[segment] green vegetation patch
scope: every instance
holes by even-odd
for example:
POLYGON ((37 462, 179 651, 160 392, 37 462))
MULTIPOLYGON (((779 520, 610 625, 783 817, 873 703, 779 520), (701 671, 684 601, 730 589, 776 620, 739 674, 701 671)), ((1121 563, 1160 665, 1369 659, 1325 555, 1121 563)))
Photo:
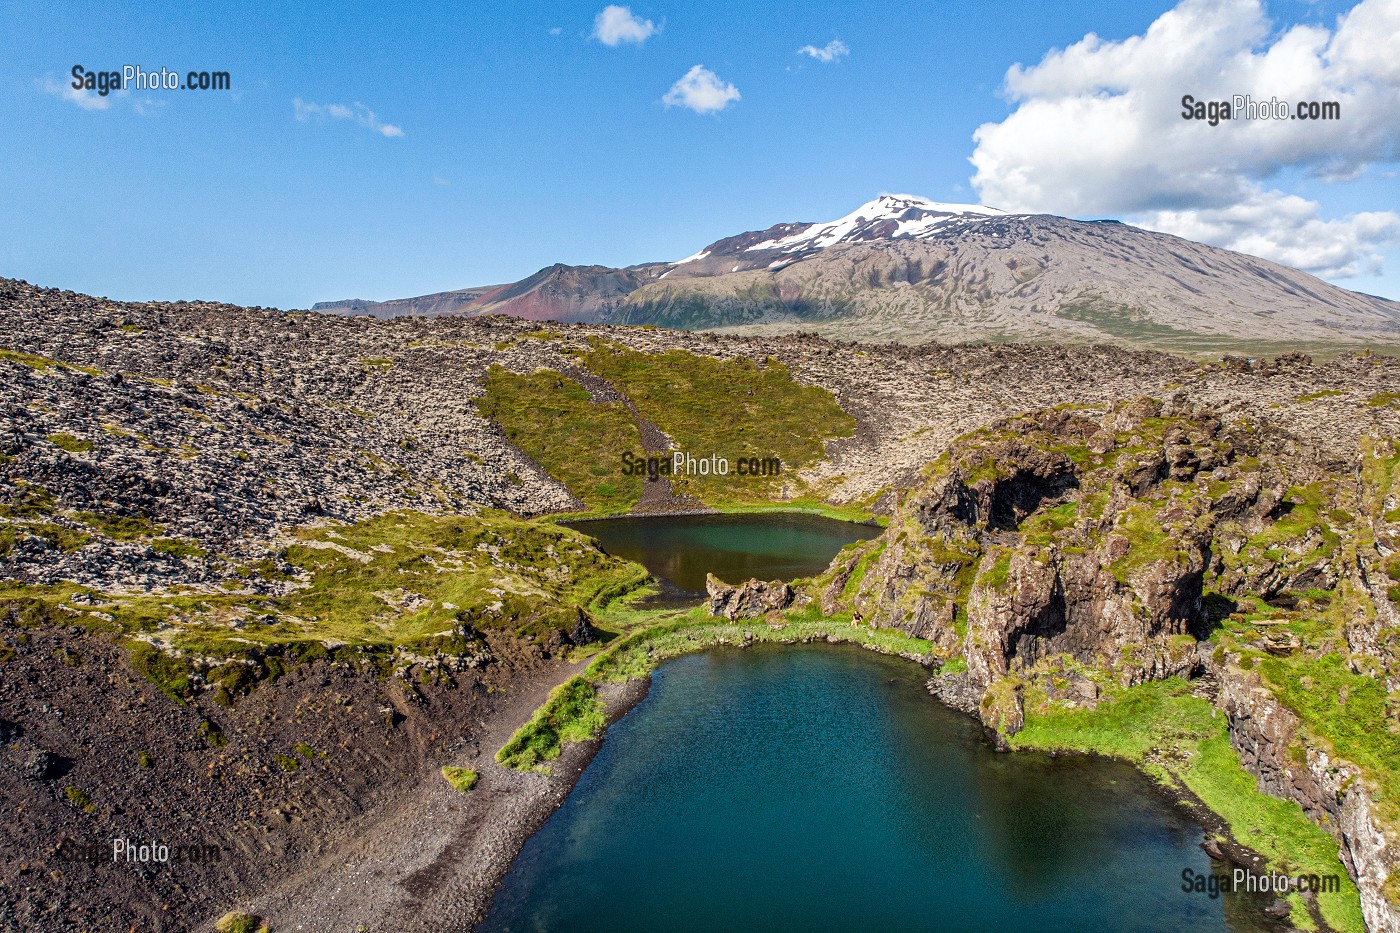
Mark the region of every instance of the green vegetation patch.
POLYGON ((1119 583, 1127 583, 1131 573, 1143 566, 1160 561, 1173 562, 1183 558, 1176 546, 1177 538, 1160 524, 1159 510, 1150 505, 1136 504, 1120 514, 1116 531, 1127 539, 1129 546, 1123 557, 1113 562, 1110 568, 1119 583))
POLYGON ((79 788, 70 786, 65 788, 64 792, 65 796, 74 806, 87 812, 93 812, 96 808, 92 805, 89 794, 79 788))
POLYGON ((495 756, 498 763, 517 770, 546 770, 545 762, 557 759, 565 742, 582 742, 596 737, 605 726, 605 711, 594 686, 582 677, 574 677, 552 691, 546 703, 538 709, 530 721, 513 735, 495 756))
POLYGON ((1385 822, 1392 826, 1400 826, 1400 736, 1383 725, 1396 720, 1395 700, 1388 697, 1383 684, 1372 677, 1353 673, 1344 658, 1336 653, 1317 657, 1262 658, 1258 666, 1277 698, 1302 718, 1306 732, 1329 745, 1336 754, 1360 767, 1385 822))
POLYGON ((76 551, 90 540, 90 535, 79 530, 48 522, 14 522, 0 525, 0 558, 8 555, 27 537, 41 539, 53 547, 65 552, 76 551))
POLYGON ((729 476, 677 476, 672 479, 677 491, 713 503, 773 498, 785 484, 798 485, 797 472, 824 459, 826 440, 854 435, 856 423, 824 388, 799 384, 785 365, 772 357, 760 365, 742 356, 728 361, 677 350, 651 355, 595 340, 582 360, 588 368, 609 381, 632 400, 640 414, 661 429, 686 453, 698 458, 716 455, 732 464, 729 476), (778 458, 782 471, 776 476, 740 476, 732 463, 749 459, 778 458))
MULTIPOLYGON (((504 630, 525 637, 552 638, 577 626, 580 615, 645 586, 651 578, 642 566, 606 555, 584 534, 551 523, 522 520, 496 511, 474 516, 394 512, 353 524, 330 524, 298 529, 280 558, 240 567, 221 592, 172 591, 140 596, 107 594, 70 584, 0 586, 0 615, 23 627, 76 624, 123 639, 133 669, 174 700, 184 702, 205 688, 214 690, 216 703, 231 705, 265 679, 274 679, 294 664, 320 659, 370 665, 386 677, 400 648, 418 654, 474 655, 483 651, 484 630, 504 630), (299 583, 280 597, 244 591, 242 580, 256 578, 299 583)), ((154 539, 152 547, 184 556, 203 552, 179 539, 154 539)), ((19 526, 0 523, 0 547, 6 531, 19 526)))
POLYGON ((1191 695, 1192 685, 1179 677, 1118 690, 1104 698, 1096 709, 1070 708, 1055 704, 1026 703, 1025 728, 1008 739, 1013 748, 1083 751, 1126 759, 1168 787, 1182 785, 1227 822, 1235 837, 1267 858, 1273 868, 1290 873, 1332 874, 1342 879, 1340 892, 1319 894, 1319 906, 1326 922, 1338 931, 1365 933, 1358 893, 1337 857, 1337 842, 1325 831, 1311 823, 1298 805, 1262 793, 1230 745, 1225 715, 1205 700, 1191 695))
POLYGON ((26 366, 40 373, 47 373, 57 370, 85 373, 89 375, 100 375, 101 371, 89 366, 69 364, 46 357, 21 351, 0 349, 0 360, 11 362, 26 366))
POLYGON ((178 558, 185 559, 201 558, 207 556, 207 551, 195 544, 184 539, 161 537, 150 542, 152 549, 159 553, 178 558))
POLYGON ((68 433, 59 432, 48 436, 47 440, 56 446, 70 453, 81 453, 93 451, 95 447, 92 441, 74 436, 68 433))
POLYGON ((644 583, 648 576, 640 566, 603 554, 583 534, 551 524, 525 521, 495 511, 478 516, 437 516, 398 511, 351 525, 303 529, 285 555, 288 562, 312 575, 310 586, 264 604, 302 621, 267 624, 250 636, 265 641, 325 640, 384 646, 400 644, 445 647, 463 629, 505 629, 524 636, 569 630, 576 624, 578 609, 644 583))
POLYGON ((165 652, 145 641, 133 641, 129 646, 131 666, 154 684, 166 695, 179 702, 184 702, 192 696, 196 689, 193 666, 184 659, 165 652))
POLYGON ((493 365, 487 372, 483 384, 486 393, 478 401, 478 411, 500 424, 510 440, 595 512, 609 513, 628 512, 641 497, 644 476, 622 474, 622 453, 642 453, 641 435, 631 414, 622 402, 595 402, 586 388, 576 381, 548 369, 523 376, 493 365))
POLYGON ((440 769, 443 777, 456 791, 464 793, 473 789, 479 781, 479 775, 477 771, 463 767, 445 766, 440 769))
POLYGON ((216 933, 269 933, 269 927, 260 917, 240 911, 230 911, 217 920, 215 926, 216 933))
POLYGON ((122 541, 131 541, 160 535, 164 529, 143 516, 119 515, 91 512, 74 512, 71 517, 93 528, 109 538, 122 541))

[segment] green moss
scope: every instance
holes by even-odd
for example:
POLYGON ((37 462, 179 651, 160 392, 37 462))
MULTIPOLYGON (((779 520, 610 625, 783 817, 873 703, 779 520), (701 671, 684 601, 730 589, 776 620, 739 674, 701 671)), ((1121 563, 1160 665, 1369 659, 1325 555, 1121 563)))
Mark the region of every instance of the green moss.
POLYGON ((89 452, 95 449, 95 445, 90 440, 79 438, 71 434, 59 432, 48 436, 47 440, 56 446, 70 453, 80 453, 89 452))
POLYGON ((153 767, 155 763, 154 757, 146 751, 142 750, 137 752, 137 758, 138 766, 144 769, 153 767))
POLYGON ((1007 585, 1009 578, 1009 568, 1012 552, 1008 550, 1001 550, 990 568, 976 580, 977 584, 990 589, 1001 589, 1007 585))
POLYGON ((1078 520, 1078 503, 1068 502, 1049 508, 1040 509, 1034 512, 1024 520, 1018 530, 1023 534, 1025 543, 1036 545, 1047 545, 1056 540, 1061 532, 1075 525, 1078 520))
POLYGON ((1389 718, 1388 698, 1383 684, 1369 676, 1353 673, 1343 657, 1335 653, 1316 658, 1300 656, 1284 658, 1266 657, 1260 660, 1260 670, 1280 701, 1299 715, 1308 734, 1326 742, 1338 755, 1360 767, 1384 820, 1391 826, 1400 826, 1400 736, 1383 727, 1389 718))
POLYGON ((260 917, 240 911, 230 911, 216 921, 215 928, 216 933, 269 933, 269 928, 260 917))
POLYGON ((295 752, 308 760, 313 760, 318 756, 313 747, 305 743, 297 743, 294 747, 295 752))
POLYGON ((273 760, 280 770, 287 773, 293 773, 300 770, 301 765, 297 758, 290 755, 282 754, 278 753, 273 755, 273 760))
POLYGON ((1115 530, 1127 539, 1129 547, 1123 557, 1113 563, 1110 568, 1119 583, 1127 583, 1131 575, 1136 569, 1158 561, 1174 562, 1182 558, 1176 547, 1177 538, 1160 524, 1158 509, 1148 504, 1135 504, 1120 514, 1115 530))
POLYGON ((215 723, 202 716, 197 731, 199 735, 210 748, 220 748, 227 745, 227 738, 215 723))
POLYGON ((941 675, 953 675, 967 672, 967 662, 964 656, 958 656, 940 666, 938 673, 941 675))
POLYGON ((16 363, 26 366, 40 373, 47 373, 56 370, 85 373, 89 375, 101 375, 101 371, 90 366, 70 364, 42 356, 25 352, 5 349, 0 349, 0 360, 16 363))
POLYGON ((1342 396, 1348 393, 1338 390, 1323 390, 1306 394, 1298 397, 1295 401, 1300 403, 1304 403, 1330 397, 1342 396))
POLYGON ((186 660, 167 653, 146 641, 133 641, 128 645, 131 666, 168 696, 179 702, 184 702, 192 696, 195 689, 192 665, 186 660))
POLYGON ((287 561, 312 574, 312 585, 266 604, 303 621, 262 626, 252 637, 271 642, 315 639, 374 645, 412 644, 458 632, 466 622, 474 629, 498 628, 528 636, 572 629, 579 609, 641 585, 648 577, 643 567, 602 554, 583 534, 548 523, 521 521, 499 512, 474 516, 432 516, 399 511, 352 525, 303 530, 296 535, 303 542, 287 548, 287 561), (323 544, 334 544, 351 552, 329 549, 323 544))
POLYGON ((208 551, 184 539, 162 537, 151 541, 151 548, 159 553, 183 559, 201 558, 207 556, 208 551))
POLYGON ((93 813, 97 809, 91 801, 89 794, 80 788, 69 786, 64 789, 64 795, 69 802, 74 806, 88 813, 93 813))
POLYGON ((472 769, 461 767, 445 766, 441 768, 442 777, 456 790, 464 793, 473 789, 479 781, 479 773, 472 769))
POLYGON ((499 423, 509 439, 590 508, 601 513, 629 511, 641 497, 644 476, 622 474, 622 454, 643 455, 641 435, 628 409, 620 402, 594 402, 588 390, 574 380, 548 369, 522 376, 493 365, 483 379, 484 394, 478 402, 478 411, 499 423))
POLYGON ((1308 820, 1298 804, 1261 793, 1230 744, 1225 716, 1207 701, 1191 695, 1192 684, 1177 678, 1112 692, 1093 710, 1050 705, 1042 711, 1027 703, 1025 729, 1008 739, 1014 748, 1086 751, 1130 760, 1163 784, 1184 786, 1227 822, 1236 838, 1263 854, 1276 870, 1336 875, 1342 879, 1342 891, 1318 896, 1323 918, 1336 930, 1364 933, 1358 894, 1338 860, 1336 840, 1308 820))
POLYGON ((777 498, 784 486, 800 486, 799 471, 824 459, 826 440, 854 435, 856 423, 824 388, 800 384, 782 363, 771 358, 760 364, 743 357, 727 361, 674 349, 663 354, 644 354, 594 339, 582 362, 632 399, 639 413, 667 434, 681 450, 697 458, 716 455, 732 464, 743 458, 778 458, 782 472, 776 476, 740 476, 735 468, 726 476, 680 476, 672 478, 676 491, 709 501, 740 502, 777 498))
POLYGON ((90 512, 74 512, 73 518, 95 529, 104 535, 113 539, 123 541, 131 541, 159 535, 163 529, 143 516, 131 515, 119 515, 90 512))
POLYGON ((15 491, 9 503, 0 503, 0 516, 18 519, 34 519, 51 515, 54 511, 55 501, 53 494, 43 487, 14 478, 15 491))
POLYGON ((78 550, 90 540, 90 535, 82 531, 49 522, 17 522, 12 524, 0 525, 0 558, 11 553, 23 538, 29 537, 41 539, 61 551, 70 552, 78 550))
POLYGON ((574 677, 552 691, 546 703, 538 709, 530 721, 513 735, 495 756, 498 763, 519 770, 544 770, 544 762, 557 759, 565 742, 585 741, 599 735, 605 723, 605 712, 592 684, 580 677, 574 677))

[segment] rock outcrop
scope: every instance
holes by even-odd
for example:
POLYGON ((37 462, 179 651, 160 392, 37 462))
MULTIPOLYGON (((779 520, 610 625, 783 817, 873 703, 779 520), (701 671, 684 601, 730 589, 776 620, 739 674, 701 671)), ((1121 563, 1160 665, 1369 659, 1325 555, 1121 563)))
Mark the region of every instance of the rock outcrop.
POLYGON ((793 588, 787 583, 780 581, 767 582, 751 580, 736 586, 724 583, 712 574, 707 574, 706 587, 709 598, 707 609, 711 615, 724 617, 732 621, 743 618, 757 618, 772 612, 784 609, 791 605, 795 596, 793 588))

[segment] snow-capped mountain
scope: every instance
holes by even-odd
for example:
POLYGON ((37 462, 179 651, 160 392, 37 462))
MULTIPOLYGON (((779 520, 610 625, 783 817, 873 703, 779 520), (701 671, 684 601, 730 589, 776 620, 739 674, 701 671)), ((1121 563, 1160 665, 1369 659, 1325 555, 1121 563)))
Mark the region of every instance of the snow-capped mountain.
POLYGON ((763 267, 777 269, 835 246, 906 238, 915 239, 956 231, 987 217, 1006 216, 1005 212, 987 206, 941 203, 910 195, 882 195, 845 216, 830 222, 802 224, 779 224, 762 231, 746 233, 720 240, 700 252, 674 263, 678 266, 695 266, 686 272, 734 272, 763 267))
POLYGON ((1258 258, 1110 221, 1079 221, 1048 215, 1013 214, 982 205, 940 203, 909 195, 884 195, 831 222, 782 223, 718 240, 685 259, 619 268, 553 265, 519 282, 386 302, 341 301, 318 304, 315 310, 389 317, 404 314, 508 314, 539 320, 641 324, 750 332, 816 331, 849 339, 913 343, 1018 340, 1121 343, 1197 352, 1282 350, 1301 346, 1400 345, 1400 304, 1330 285, 1308 274, 1258 258))

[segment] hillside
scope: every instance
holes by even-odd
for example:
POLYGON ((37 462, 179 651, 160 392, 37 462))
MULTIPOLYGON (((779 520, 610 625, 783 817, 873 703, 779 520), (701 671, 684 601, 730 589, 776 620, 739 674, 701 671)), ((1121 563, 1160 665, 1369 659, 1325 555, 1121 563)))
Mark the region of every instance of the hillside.
POLYGON ((1400 347, 1400 304, 1349 291, 1277 263, 1110 221, 1084 222, 1046 215, 1015 215, 977 205, 941 204, 907 196, 884 196, 833 222, 785 224, 721 239, 683 260, 617 269, 553 265, 518 283, 381 303, 325 302, 317 310, 388 317, 406 314, 507 314, 535 320, 638 324, 755 334, 807 331, 848 340, 904 343, 986 341, 1105 343, 1199 354, 1234 352, 1257 354, 1302 349, 1332 352, 1349 346, 1400 347))
POLYGON ((0 798, 11 817, 0 832, 0 923, 17 929, 188 928, 285 884, 300 916, 345 918, 347 892, 325 866, 351 863, 365 913, 413 930, 469 887, 477 910, 539 809, 566 793, 571 770, 538 782, 493 764, 492 753, 599 640, 644 651, 650 624, 674 620, 614 603, 646 584, 646 573, 548 519, 560 515, 786 506, 890 520, 886 533, 799 589, 844 633, 917 640, 925 663, 969 679, 958 688, 1010 746, 1046 735, 1043 714, 1079 708, 1037 705, 1063 657, 1108 697, 1173 675, 1194 677, 1205 719, 1228 710, 1227 773, 1298 802, 1320 826, 1330 807, 1376 845, 1351 845, 1348 865, 1373 912, 1386 909, 1393 753, 1395 519, 1393 438, 1400 437, 1400 361, 1371 353, 1207 361, 1119 347, 847 344, 808 335, 754 337, 588 324, 544 326, 503 316, 372 319, 191 303, 124 303, 0 279, 0 798), (144 880, 63 854, 118 834, 216 845, 223 861, 144 880), (623 473, 621 455, 671 449, 782 460, 787 470, 748 481, 703 476, 653 483, 623 473), (485 821, 468 854, 434 835, 439 851, 395 826, 449 826, 463 812, 485 821), (436 769, 466 759, 482 769, 483 792, 459 806, 436 769), (1297 718, 1307 743, 1295 750, 1250 727, 1275 705, 1297 718), (1317 767, 1317 787, 1290 779, 1291 755, 1317 767), (1348 792, 1329 805, 1316 789, 1354 773, 1348 792), (451 867, 427 880, 415 873, 439 857, 451 867))

